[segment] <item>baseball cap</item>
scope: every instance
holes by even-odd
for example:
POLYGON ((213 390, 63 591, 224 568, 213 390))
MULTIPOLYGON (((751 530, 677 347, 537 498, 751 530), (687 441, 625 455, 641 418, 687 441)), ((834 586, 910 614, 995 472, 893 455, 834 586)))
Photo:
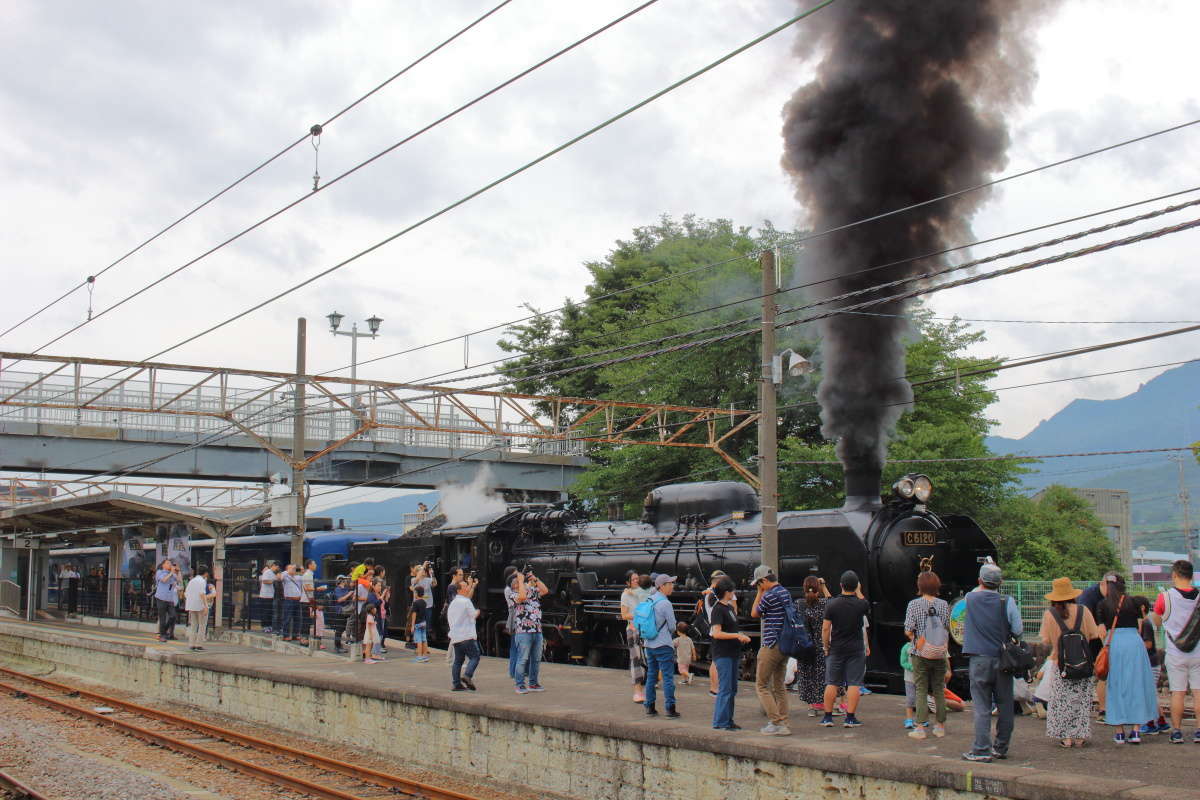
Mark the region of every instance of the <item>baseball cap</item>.
POLYGON ((1002 571, 995 563, 985 563, 980 567, 979 574, 979 580, 986 585, 991 586, 999 586, 1002 581, 1002 571))
POLYGON ((765 565, 759 565, 753 572, 752 584, 756 584, 761 580, 769 577, 773 579, 775 575, 775 571, 772 567, 765 565))
POLYGON ((663 585, 676 582, 676 577, 664 574, 658 574, 654 580, 654 584, 656 588, 661 588, 663 585))

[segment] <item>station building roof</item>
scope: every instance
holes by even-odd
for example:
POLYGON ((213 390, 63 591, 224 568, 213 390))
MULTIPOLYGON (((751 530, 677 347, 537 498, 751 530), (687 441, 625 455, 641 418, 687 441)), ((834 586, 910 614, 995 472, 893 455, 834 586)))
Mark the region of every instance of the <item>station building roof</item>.
POLYGON ((0 536, 62 537, 67 540, 87 539, 98 530, 159 523, 185 523, 202 532, 216 528, 230 529, 261 519, 269 514, 269 505, 258 505, 226 509, 206 509, 113 491, 24 504, 0 510, 0 536))

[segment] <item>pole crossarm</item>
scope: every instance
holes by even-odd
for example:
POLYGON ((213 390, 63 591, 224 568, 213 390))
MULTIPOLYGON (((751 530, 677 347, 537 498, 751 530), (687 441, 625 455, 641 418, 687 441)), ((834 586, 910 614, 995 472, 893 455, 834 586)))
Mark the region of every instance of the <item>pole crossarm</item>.
POLYGON ((582 455, 584 443, 700 448, 714 451, 755 486, 758 478, 733 461, 723 450, 724 443, 759 419, 758 411, 461 389, 370 379, 155 362, 127 362, 118 360, 0 352, 0 421, 95 429, 170 430, 200 438, 222 433, 246 435, 285 462, 301 469, 352 441, 366 438, 375 443, 460 449, 483 448, 541 454, 582 455), (303 407, 305 448, 294 447, 296 397, 307 397, 303 407), (89 378, 82 373, 89 368, 120 368, 132 371, 124 378, 89 378))

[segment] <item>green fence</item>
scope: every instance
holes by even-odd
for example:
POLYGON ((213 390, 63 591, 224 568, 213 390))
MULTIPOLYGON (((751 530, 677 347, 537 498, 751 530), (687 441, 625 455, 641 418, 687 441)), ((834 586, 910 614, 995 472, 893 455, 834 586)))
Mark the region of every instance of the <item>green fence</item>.
MULTIPOLYGON (((1001 586, 1001 593, 1013 596, 1019 607, 1024 625, 1026 639, 1036 639, 1040 628, 1042 616, 1050 605, 1044 596, 1052 591, 1052 581, 1005 581, 1001 586)), ((1127 583, 1127 592, 1129 596, 1145 596, 1153 603, 1159 594, 1167 588, 1169 584, 1145 583, 1127 583)), ((1076 588, 1086 588, 1095 582, 1074 581, 1076 588)), ((1162 646, 1162 631, 1158 630, 1159 646, 1162 646)))

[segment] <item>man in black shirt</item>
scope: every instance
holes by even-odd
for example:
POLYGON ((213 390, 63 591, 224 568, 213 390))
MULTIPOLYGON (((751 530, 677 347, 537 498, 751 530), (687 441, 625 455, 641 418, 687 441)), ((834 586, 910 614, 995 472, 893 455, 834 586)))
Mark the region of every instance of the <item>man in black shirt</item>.
POLYGON ((839 688, 846 685, 847 713, 843 723, 845 727, 856 727, 862 724, 856 718, 856 710, 865 673, 865 659, 870 653, 865 638, 865 622, 870 606, 859 594, 859 578, 855 572, 848 570, 840 578, 842 593, 827 603, 822 630, 822 638, 826 661, 826 686, 824 698, 824 716, 819 724, 831 728, 834 724, 832 712, 839 688))

